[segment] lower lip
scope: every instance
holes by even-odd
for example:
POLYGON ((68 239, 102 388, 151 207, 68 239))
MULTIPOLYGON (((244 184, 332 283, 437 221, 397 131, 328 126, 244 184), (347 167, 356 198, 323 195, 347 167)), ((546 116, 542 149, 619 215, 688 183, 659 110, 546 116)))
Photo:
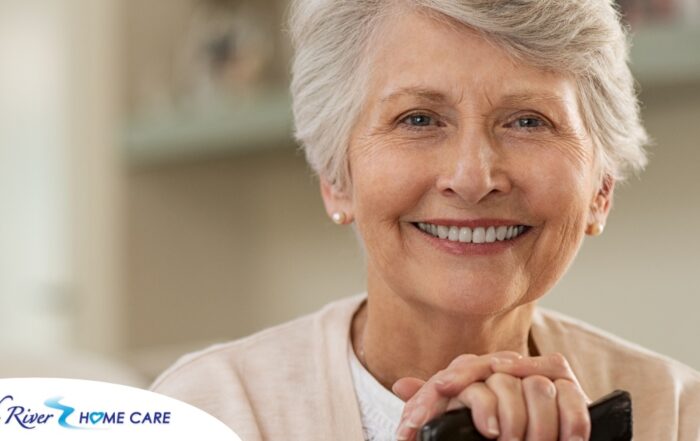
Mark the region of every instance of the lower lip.
POLYGON ((515 246, 521 239, 529 234, 531 227, 526 227, 525 231, 515 238, 501 241, 497 241, 490 243, 467 243, 447 240, 433 236, 419 229, 417 225, 411 224, 412 227, 433 246, 440 250, 448 253, 454 255, 462 256, 467 255, 473 256, 486 255, 492 255, 500 253, 515 246))

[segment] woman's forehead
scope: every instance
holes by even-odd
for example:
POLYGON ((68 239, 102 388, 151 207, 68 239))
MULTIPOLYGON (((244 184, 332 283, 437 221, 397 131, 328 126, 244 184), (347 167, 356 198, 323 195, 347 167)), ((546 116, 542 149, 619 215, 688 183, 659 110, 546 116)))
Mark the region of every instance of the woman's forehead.
POLYGON ((561 104, 572 104, 576 102, 574 82, 571 77, 542 69, 517 61, 506 51, 467 27, 455 27, 418 13, 405 13, 389 24, 376 44, 374 53, 371 59, 369 85, 370 99, 381 104, 386 104, 405 98, 415 98, 431 102, 454 103, 466 98, 473 99, 479 94, 486 101, 510 102, 514 103, 526 101, 557 102, 561 104))

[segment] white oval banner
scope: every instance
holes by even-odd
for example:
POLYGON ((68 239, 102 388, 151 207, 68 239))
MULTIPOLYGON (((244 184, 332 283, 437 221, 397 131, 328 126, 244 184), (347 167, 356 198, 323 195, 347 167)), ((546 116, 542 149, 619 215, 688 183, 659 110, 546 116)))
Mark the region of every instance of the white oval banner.
POLYGON ((0 379, 0 440, 124 440, 127 435, 130 440, 179 439, 196 439, 241 441, 233 431, 216 418, 193 406, 166 396, 136 388, 108 383, 73 379, 35 378, 16 378, 12 379, 0 379))

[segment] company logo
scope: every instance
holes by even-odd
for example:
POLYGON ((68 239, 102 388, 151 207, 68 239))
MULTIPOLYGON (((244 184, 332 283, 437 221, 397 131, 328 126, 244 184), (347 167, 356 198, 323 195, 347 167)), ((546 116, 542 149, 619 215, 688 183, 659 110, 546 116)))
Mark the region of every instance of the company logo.
POLYGON ((204 434, 206 441, 241 441, 239 437, 218 419, 195 407, 172 398, 145 390, 131 387, 95 381, 48 378, 24 378, 0 379, 0 440, 27 441, 50 439, 54 441, 110 441, 127 439, 131 441, 162 439, 200 439, 204 434))
POLYGON ((102 429, 110 426, 127 424, 138 425, 142 424, 161 425, 171 424, 172 411, 150 411, 136 410, 132 411, 114 410, 79 410, 61 402, 64 398, 59 396, 47 399, 42 403, 47 409, 35 410, 18 402, 13 395, 6 395, 0 398, 0 422, 6 425, 15 424, 24 429, 30 430, 46 424, 57 424, 61 427, 68 429, 102 429))

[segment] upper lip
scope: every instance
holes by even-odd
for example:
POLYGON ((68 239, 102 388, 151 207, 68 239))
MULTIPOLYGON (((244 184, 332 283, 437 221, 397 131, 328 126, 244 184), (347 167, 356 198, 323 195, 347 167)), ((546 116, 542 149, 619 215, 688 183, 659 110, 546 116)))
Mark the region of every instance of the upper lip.
POLYGON ((507 219, 488 218, 472 219, 456 219, 440 218, 438 219, 425 219, 414 223, 425 223, 445 226, 468 227, 473 228, 495 226, 493 227, 504 226, 528 225, 519 221, 507 219))

